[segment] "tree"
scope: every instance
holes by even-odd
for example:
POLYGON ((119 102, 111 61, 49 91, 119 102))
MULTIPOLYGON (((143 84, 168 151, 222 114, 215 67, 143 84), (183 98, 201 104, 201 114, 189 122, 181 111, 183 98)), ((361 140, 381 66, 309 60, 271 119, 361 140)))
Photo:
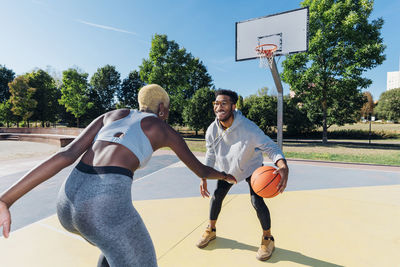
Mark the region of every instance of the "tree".
POLYGON ((361 116, 365 118, 367 118, 373 114, 374 112, 374 103, 373 98, 370 92, 366 91, 368 92, 364 92, 364 95, 363 93, 365 103, 363 105, 361 109, 361 116))
POLYGON ((138 95, 139 89, 145 85, 145 84, 140 78, 139 72, 135 70, 131 72, 130 72, 127 78, 124 79, 121 86, 119 91, 117 92, 117 96, 120 103, 120 106, 136 109, 138 108, 138 95))
POLYGON ((241 110, 244 104, 243 101, 244 101, 242 96, 240 95, 238 95, 238 100, 236 104, 236 108, 239 110, 241 110))
POLYGON ((6 124, 7 127, 10 127, 10 122, 18 121, 18 119, 13 113, 11 109, 12 109, 12 105, 10 100, 8 100, 1 103, 0 104, 0 121, 6 124))
POLYGON ((289 135, 293 135, 297 136, 300 134, 309 132, 315 129, 315 125, 311 122, 307 116, 307 111, 303 105, 297 97, 284 96, 284 116, 283 114, 284 121, 284 125, 286 125, 286 133, 289 135))
POLYGON ((396 122, 400 121, 400 88, 396 88, 398 89, 393 89, 386 91, 380 95, 380 96, 376 110, 376 111, 379 115, 380 118, 383 118, 387 120, 396 121, 396 122))
POLYGON ((327 143, 327 130, 332 124, 342 125, 346 123, 356 121, 358 113, 363 103, 361 89, 366 88, 372 83, 370 79, 362 77, 362 73, 379 65, 385 60, 383 41, 380 34, 383 23, 383 18, 369 21, 369 17, 373 9, 373 0, 357 0, 353 1, 343 0, 305 0, 300 5, 309 7, 309 52, 291 55, 282 63, 284 69, 282 77, 284 81, 290 84, 291 88, 301 100, 307 111, 308 118, 317 125, 323 127, 323 142, 327 143))
POLYGON ((111 110, 114 106, 116 93, 120 90, 120 72, 116 71, 115 67, 110 65, 105 66, 97 69, 97 71, 92 77, 90 83, 91 86, 90 91, 91 102, 92 100, 96 109, 96 116, 111 110))
POLYGON ((59 93, 54 80, 47 72, 41 69, 38 69, 30 73, 26 74, 26 76, 28 79, 28 85, 36 90, 33 97, 37 103, 33 116, 31 118, 32 120, 36 120, 41 122, 42 127, 44 127, 46 121, 54 123, 57 119, 59 106, 58 100, 59 96, 59 93))
POLYGON ((208 73, 206 68, 198 58, 194 58, 191 54, 187 52, 185 48, 180 48, 178 44, 174 41, 168 41, 167 36, 156 34, 152 39, 151 47, 148 59, 143 59, 142 65, 139 66, 141 79, 147 84, 156 83, 163 87, 168 93, 171 99, 171 103, 169 121, 172 124, 182 124, 183 120, 182 113, 187 101, 193 96, 194 92, 203 87, 212 87, 212 81, 211 77, 208 73))
POLYGON ((13 81, 9 83, 10 92, 11 94, 10 101, 12 104, 12 112, 16 115, 21 117, 26 123, 29 127, 28 119, 32 116, 35 108, 38 102, 32 98, 36 90, 35 88, 30 87, 28 83, 28 79, 25 75, 21 75, 16 77, 13 81))
POLYGON ((184 107, 183 114, 184 123, 196 131, 196 136, 199 130, 203 128, 204 134, 208 127, 215 117, 213 110, 212 102, 215 98, 214 93, 210 88, 205 87, 196 91, 193 96, 188 102, 188 104, 184 107))
POLYGON ((277 112, 277 98, 272 96, 264 95, 260 96, 256 95, 252 95, 244 99, 243 107, 241 111, 247 118, 251 120, 259 126, 261 130, 262 130, 267 134, 273 133, 273 127, 277 125, 276 110, 277 112))
POLYGON ((80 72, 79 70, 71 68, 63 72, 63 77, 62 79, 63 85, 61 88, 61 98, 59 101, 60 104, 65 106, 67 111, 73 114, 76 119, 77 123, 77 127, 79 127, 79 118, 86 113, 86 111, 92 107, 93 103, 89 101, 88 90, 88 74, 80 72))
POLYGON ((14 80, 15 74, 12 70, 6 68, 5 66, 1 65, 0 66, 0 103, 1 103, 9 99, 10 97, 9 87, 8 84, 14 80))

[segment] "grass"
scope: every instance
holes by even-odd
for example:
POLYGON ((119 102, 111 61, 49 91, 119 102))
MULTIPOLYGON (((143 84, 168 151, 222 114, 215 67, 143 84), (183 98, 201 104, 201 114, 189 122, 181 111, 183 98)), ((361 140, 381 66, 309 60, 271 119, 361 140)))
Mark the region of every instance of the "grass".
MULTIPOLYGON (((373 144, 369 145, 366 141, 358 143, 353 140, 351 142, 335 143, 329 143, 325 145, 319 142, 284 142, 283 146, 283 150, 287 158, 329 161, 356 163, 364 163, 384 165, 393 165, 400 166, 400 144, 373 144)), ((192 151, 202 152, 206 151, 204 139, 186 138, 185 140, 192 151)))
MULTIPOLYGON (((337 139, 330 138, 329 143, 325 145, 320 142, 304 142, 298 141, 284 142, 283 146, 283 150, 287 158, 316 160, 356 163, 363 163, 400 166, 400 124, 388 123, 372 122, 371 126, 371 130, 379 134, 377 139, 372 139, 370 145, 368 141, 369 122, 363 123, 347 124, 343 126, 331 126, 328 131, 343 138, 337 139), (385 136, 392 138, 381 138, 385 136)), ((202 152, 206 151, 204 138, 188 138, 193 135, 193 131, 183 127, 178 129, 181 134, 186 137, 185 140, 192 151, 202 152)), ((317 140, 321 138, 322 134, 318 136, 317 140)))

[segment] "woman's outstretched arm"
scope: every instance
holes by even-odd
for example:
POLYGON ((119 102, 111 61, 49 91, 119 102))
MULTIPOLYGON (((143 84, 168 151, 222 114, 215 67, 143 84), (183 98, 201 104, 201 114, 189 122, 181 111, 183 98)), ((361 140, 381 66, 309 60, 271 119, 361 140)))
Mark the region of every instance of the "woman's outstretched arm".
POLYGON ((200 162, 194 155, 190 150, 187 145, 183 138, 171 127, 167 125, 166 129, 167 137, 167 146, 171 148, 185 165, 199 177, 201 178, 214 179, 219 179, 224 180, 230 183, 236 183, 236 179, 232 176, 215 170, 215 169, 205 165, 200 162))

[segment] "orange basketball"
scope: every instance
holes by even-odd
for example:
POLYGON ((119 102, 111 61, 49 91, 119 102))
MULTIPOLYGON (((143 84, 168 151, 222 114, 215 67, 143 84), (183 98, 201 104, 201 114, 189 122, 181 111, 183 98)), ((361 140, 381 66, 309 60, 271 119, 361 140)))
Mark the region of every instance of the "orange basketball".
POLYGON ((276 169, 270 166, 262 166, 254 171, 251 177, 251 186, 255 193, 260 196, 264 198, 270 198, 274 197, 279 194, 278 188, 277 187, 281 179, 280 173, 275 174, 273 173, 276 169))

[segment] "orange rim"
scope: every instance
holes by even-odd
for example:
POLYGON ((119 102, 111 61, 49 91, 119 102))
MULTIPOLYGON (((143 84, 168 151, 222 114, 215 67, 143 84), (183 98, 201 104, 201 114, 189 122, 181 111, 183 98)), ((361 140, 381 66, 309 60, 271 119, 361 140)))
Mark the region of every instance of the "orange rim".
POLYGON ((261 56, 271 56, 277 49, 277 45, 273 44, 263 44, 261 45, 257 45, 255 49, 257 53, 261 56))

